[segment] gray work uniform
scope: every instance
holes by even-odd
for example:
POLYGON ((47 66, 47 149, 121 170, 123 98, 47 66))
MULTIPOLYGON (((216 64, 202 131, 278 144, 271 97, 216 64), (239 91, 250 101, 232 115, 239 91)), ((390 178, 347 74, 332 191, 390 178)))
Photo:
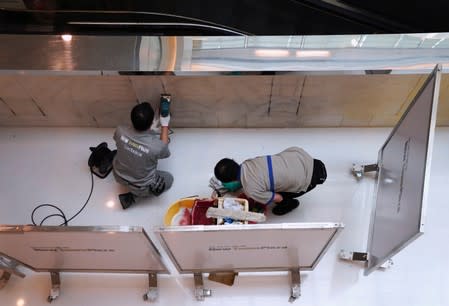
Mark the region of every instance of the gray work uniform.
POLYGON ((131 127, 123 126, 118 126, 114 134, 114 139, 116 143, 117 153, 113 161, 113 170, 116 180, 120 183, 127 186, 134 195, 144 197, 148 196, 152 193, 157 195, 171 187, 173 180, 171 173, 157 170, 158 160, 166 158, 170 156, 170 152, 168 148, 168 144, 163 143, 160 139, 159 135, 151 131, 138 131, 131 127))
POLYGON ((240 179, 245 194, 249 196, 258 202, 267 204, 273 201, 274 196, 276 192, 286 192, 297 193, 302 191, 306 191, 311 182, 314 164, 313 159, 307 152, 300 148, 296 147, 291 147, 275 155, 258 157, 244 161, 241 165, 240 174, 240 179))

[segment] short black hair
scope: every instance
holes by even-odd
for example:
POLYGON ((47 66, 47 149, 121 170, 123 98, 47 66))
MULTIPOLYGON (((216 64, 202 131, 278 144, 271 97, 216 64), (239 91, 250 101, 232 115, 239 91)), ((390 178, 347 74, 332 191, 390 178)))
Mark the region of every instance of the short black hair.
POLYGON ((229 182, 238 180, 240 168, 239 164, 233 160, 228 158, 224 158, 217 163, 214 169, 214 173, 216 178, 220 180, 222 182, 229 182))
POLYGON ((151 105, 147 102, 144 102, 137 105, 132 109, 131 114, 131 120, 134 128, 139 131, 145 131, 149 129, 150 128, 154 118, 154 111, 151 105))

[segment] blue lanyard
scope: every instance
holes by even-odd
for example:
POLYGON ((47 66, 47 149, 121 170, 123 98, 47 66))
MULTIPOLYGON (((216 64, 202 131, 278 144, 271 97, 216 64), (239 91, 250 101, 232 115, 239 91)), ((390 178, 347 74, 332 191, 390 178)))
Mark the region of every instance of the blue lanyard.
POLYGON ((272 161, 271 156, 267 156, 268 171, 270 183, 270 191, 274 192, 274 180, 273 176, 272 161))

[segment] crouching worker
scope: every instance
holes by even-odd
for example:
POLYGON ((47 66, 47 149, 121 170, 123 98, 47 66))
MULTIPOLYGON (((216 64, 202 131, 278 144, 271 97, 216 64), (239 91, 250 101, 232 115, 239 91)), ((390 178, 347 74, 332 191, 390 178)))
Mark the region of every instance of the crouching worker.
POLYGON ((135 106, 131 112, 131 117, 132 127, 126 126, 118 126, 114 134, 114 139, 116 143, 117 153, 113 161, 113 171, 116 181, 121 184, 127 186, 130 192, 119 195, 119 200, 124 210, 134 203, 136 197, 146 197, 152 195, 159 195, 171 187, 173 180, 173 176, 168 172, 157 170, 158 160, 166 158, 170 156, 170 152, 168 146, 169 140, 168 135, 170 116, 164 117, 160 116, 161 131, 160 135, 149 128, 153 125, 154 113, 153 109, 149 103, 145 102, 135 106))
POLYGON ((303 149, 296 147, 291 147, 275 155, 258 157, 246 160, 240 165, 233 160, 228 158, 224 158, 217 163, 214 169, 214 175, 222 182, 223 187, 231 191, 243 188, 244 193, 258 202, 269 204, 273 202, 277 205, 272 209, 272 213, 276 215, 283 215, 293 210, 299 206, 299 202, 296 198, 314 189, 316 185, 324 183, 327 177, 325 165, 320 160, 314 159, 303 149))

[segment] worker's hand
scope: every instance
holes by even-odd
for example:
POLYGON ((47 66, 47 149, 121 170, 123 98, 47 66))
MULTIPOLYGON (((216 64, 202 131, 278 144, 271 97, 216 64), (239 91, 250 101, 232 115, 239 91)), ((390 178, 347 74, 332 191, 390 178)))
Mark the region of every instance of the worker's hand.
POLYGON ((165 117, 160 116, 159 120, 162 127, 168 127, 170 120, 170 115, 169 115, 165 117))
POLYGON ((159 131, 160 127, 159 129, 159 118, 154 118, 154 119, 150 128, 150 130, 157 131, 159 131))
POLYGON ((283 196, 281 194, 277 193, 275 193, 273 200, 273 202, 278 203, 282 202, 283 200, 283 196))

